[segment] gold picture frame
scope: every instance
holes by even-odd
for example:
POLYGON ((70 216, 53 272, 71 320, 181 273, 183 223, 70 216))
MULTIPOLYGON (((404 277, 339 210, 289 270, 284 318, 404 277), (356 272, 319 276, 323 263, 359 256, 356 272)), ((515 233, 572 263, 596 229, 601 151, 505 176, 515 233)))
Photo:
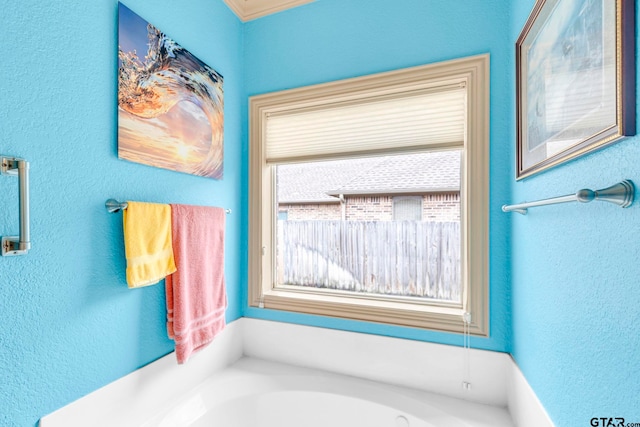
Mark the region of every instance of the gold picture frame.
POLYGON ((635 134, 635 0, 538 0, 535 5, 516 43, 517 158, 516 179, 522 179, 607 145, 624 137, 635 134))

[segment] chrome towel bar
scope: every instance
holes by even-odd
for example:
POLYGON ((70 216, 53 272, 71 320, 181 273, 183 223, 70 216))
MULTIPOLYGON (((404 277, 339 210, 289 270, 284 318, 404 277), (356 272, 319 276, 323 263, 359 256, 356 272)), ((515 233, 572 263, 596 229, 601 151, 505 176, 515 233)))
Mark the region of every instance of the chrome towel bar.
POLYGON ((528 208, 533 207, 578 201, 577 202, 587 203, 596 200, 612 203, 624 208, 628 207, 633 203, 634 197, 634 185, 632 181, 628 180, 625 180, 606 188, 599 190, 582 189, 573 194, 531 202, 525 202, 520 204, 510 205, 502 205, 502 212, 516 212, 522 214, 527 214, 528 208))
MULTIPOLYGON (((106 210, 110 213, 116 213, 121 211, 122 210, 127 209, 129 203, 125 202, 120 202, 114 199, 108 199, 105 203, 106 210)), ((225 213, 230 214, 231 213, 231 209, 225 209, 225 213)))
POLYGON ((25 255, 31 247, 30 238, 30 219, 29 196, 29 163, 23 159, 10 157, 1 156, 1 171, 2 175, 18 176, 19 182, 19 236, 3 236, 1 240, 1 256, 12 256, 25 255))

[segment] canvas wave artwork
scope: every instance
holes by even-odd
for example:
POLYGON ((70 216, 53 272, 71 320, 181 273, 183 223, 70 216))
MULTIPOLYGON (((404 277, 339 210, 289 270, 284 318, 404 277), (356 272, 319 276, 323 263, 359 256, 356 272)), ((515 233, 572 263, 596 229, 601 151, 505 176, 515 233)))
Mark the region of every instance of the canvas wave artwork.
POLYGON ((220 180, 223 175, 223 125, 224 117, 223 76, 205 64, 188 51, 125 6, 119 2, 118 103, 118 157, 129 161, 220 180), (140 52, 147 52, 142 57, 140 52))

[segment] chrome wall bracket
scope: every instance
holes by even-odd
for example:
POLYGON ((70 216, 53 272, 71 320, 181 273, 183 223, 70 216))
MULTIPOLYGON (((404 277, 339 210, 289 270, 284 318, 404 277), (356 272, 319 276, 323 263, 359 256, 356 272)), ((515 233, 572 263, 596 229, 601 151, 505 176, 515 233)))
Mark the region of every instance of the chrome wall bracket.
POLYGON ((29 163, 23 159, 19 158, 0 156, 1 168, 0 170, 2 175, 17 176, 19 180, 19 236, 3 236, 1 240, 1 256, 12 256, 25 255, 31 247, 30 238, 30 233, 29 194, 29 163))
POLYGON ((114 199, 108 199, 105 204, 106 209, 110 213, 116 213, 121 211, 122 210, 127 209, 129 203, 125 202, 120 202, 114 199))

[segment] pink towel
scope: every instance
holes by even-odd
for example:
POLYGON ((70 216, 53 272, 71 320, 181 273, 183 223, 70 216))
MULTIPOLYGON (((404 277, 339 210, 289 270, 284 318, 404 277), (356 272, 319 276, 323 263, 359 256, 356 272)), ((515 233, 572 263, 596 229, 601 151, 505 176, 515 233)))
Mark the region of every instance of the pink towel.
POLYGON ((166 278, 167 316, 167 326, 169 337, 175 341, 177 360, 179 364, 185 363, 192 354, 209 344, 225 326, 225 311, 227 304, 224 275, 224 245, 225 211, 220 208, 172 204, 172 243, 177 271, 166 278))

